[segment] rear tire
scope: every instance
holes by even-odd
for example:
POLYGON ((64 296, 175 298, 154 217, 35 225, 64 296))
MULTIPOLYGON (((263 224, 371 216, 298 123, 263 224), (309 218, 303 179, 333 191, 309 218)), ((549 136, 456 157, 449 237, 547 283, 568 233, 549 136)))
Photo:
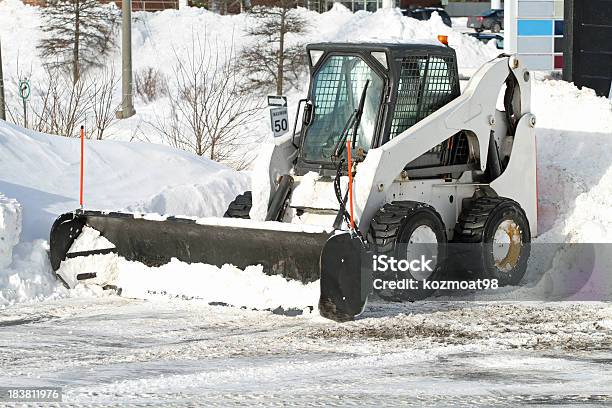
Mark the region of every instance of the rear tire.
POLYGON ((454 242, 474 244, 466 247, 459 257, 462 268, 481 278, 497 279, 499 286, 517 285, 525 274, 530 253, 530 232, 529 223, 523 210, 518 203, 508 198, 500 197, 482 197, 475 200, 470 207, 462 212, 455 228, 454 242))
POLYGON ((224 215, 224 217, 229 218, 237 218, 248 219, 250 218, 249 214, 252 206, 252 195, 251 191, 246 191, 246 192, 237 196, 229 205, 227 210, 224 215))
POLYGON ((389 289, 377 291, 378 295, 385 300, 398 301, 410 301, 421 300, 431 295, 436 290, 424 289, 422 283, 423 278, 432 281, 443 279, 445 275, 445 264, 447 256, 447 238, 444 224, 440 216, 433 207, 423 203, 408 201, 397 201, 387 204, 377 212, 371 222, 368 237, 368 241, 373 244, 378 255, 392 256, 398 260, 407 259, 417 259, 424 254, 428 260, 431 252, 436 251, 434 272, 424 272, 425 276, 408 271, 404 272, 391 272, 375 273, 375 277, 379 277, 389 281, 405 279, 411 279, 419 281, 419 289, 401 289, 393 290, 389 289))

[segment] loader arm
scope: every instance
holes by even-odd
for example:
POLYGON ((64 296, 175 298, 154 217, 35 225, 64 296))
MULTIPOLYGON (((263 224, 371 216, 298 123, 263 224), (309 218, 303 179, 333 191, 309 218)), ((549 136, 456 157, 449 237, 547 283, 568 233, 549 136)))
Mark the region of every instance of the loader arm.
MULTIPOLYGON (((527 159, 519 157, 534 151, 530 146, 536 142, 533 127, 535 119, 530 112, 530 89, 529 74, 514 56, 501 56, 487 63, 476 72, 461 95, 380 147, 369 151, 366 159, 358 168, 355 180, 356 204, 360 230, 367 231, 374 213, 386 202, 387 190, 404 169, 406 165, 432 148, 462 130, 468 131, 477 138, 481 171, 486 168, 490 134, 496 129, 495 118, 504 117, 496 114, 497 100, 501 89, 509 75, 514 75, 518 85, 519 93, 514 98, 515 115, 519 118, 514 147, 509 166, 525 166, 519 171, 510 173, 515 177, 520 174, 523 179, 511 180, 513 187, 505 186, 505 195, 518 201, 527 212, 532 226, 532 231, 536 231, 535 160, 532 153, 527 159), (529 191, 525 192, 525 186, 534 186, 533 191, 528 187, 529 191)), ((507 129, 502 124, 499 129, 507 129)))

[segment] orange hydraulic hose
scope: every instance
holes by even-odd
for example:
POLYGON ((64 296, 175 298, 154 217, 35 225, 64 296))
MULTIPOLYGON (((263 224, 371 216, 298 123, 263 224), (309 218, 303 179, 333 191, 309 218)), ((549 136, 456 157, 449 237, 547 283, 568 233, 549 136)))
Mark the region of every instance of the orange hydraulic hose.
POLYGON ((348 185, 349 191, 350 213, 350 224, 351 229, 355 229, 354 215, 353 208, 353 180, 352 169, 351 146, 351 141, 347 139, 347 147, 348 167, 349 187, 348 185))

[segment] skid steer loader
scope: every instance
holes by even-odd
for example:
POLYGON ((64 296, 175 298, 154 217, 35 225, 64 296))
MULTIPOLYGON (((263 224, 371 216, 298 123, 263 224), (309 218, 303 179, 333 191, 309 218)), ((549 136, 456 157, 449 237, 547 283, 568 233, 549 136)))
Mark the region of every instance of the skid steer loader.
POLYGON ((306 283, 320 279, 321 292, 319 307, 321 315, 341 322, 360 314, 372 289, 372 255, 379 254, 399 255, 418 242, 436 246, 438 265, 453 264, 452 254, 444 249, 447 243, 471 243, 479 248, 478 254, 470 253, 471 272, 499 279, 501 284, 517 284, 525 272, 530 240, 537 232, 535 117, 530 112, 530 74, 515 56, 501 55, 479 68, 461 93, 455 51, 446 45, 431 42, 418 44, 324 43, 307 45, 311 76, 307 99, 300 100, 292 133, 276 138, 273 150, 266 158, 267 178, 259 187, 238 196, 222 218, 196 220, 170 217, 157 220, 134 214, 79 210, 59 216, 52 228, 50 239, 50 260, 59 277, 70 287, 81 281, 94 281, 112 287, 113 281, 101 281, 94 271, 73 270, 62 266, 71 259, 112 253, 151 266, 159 266, 175 258, 189 263, 232 264, 240 268, 261 264, 267 274, 277 274, 306 283), (85 228, 96 230, 104 240, 104 246, 80 238, 85 228), (499 240, 509 243, 501 256, 493 253, 492 245, 499 240))

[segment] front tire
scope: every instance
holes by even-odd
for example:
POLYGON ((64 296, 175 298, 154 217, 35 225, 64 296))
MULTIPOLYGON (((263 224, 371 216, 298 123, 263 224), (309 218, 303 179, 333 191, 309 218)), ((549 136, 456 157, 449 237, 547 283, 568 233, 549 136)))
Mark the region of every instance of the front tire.
POLYGON ((530 232, 529 223, 525 213, 518 203, 508 198, 500 197, 482 197, 475 200, 470 207, 462 211, 455 229, 455 242, 471 244, 465 248, 467 253, 462 256, 464 268, 481 278, 497 279, 499 286, 516 285, 520 282, 526 272, 528 259, 530 254, 530 232))
POLYGON ((375 276, 387 281, 399 281, 405 279, 411 279, 418 282, 418 289, 386 289, 377 291, 378 295, 385 300, 396 301, 410 301, 421 300, 432 295, 435 290, 422 287, 423 280, 435 281, 442 279, 445 275, 445 264, 447 256, 447 238, 444 224, 440 216, 433 207, 423 203, 408 201, 397 201, 384 205, 372 219, 368 236, 368 241, 372 243, 378 256, 383 255, 392 256, 397 260, 408 260, 421 259, 421 255, 428 259, 434 259, 433 271, 375 272, 375 276))

